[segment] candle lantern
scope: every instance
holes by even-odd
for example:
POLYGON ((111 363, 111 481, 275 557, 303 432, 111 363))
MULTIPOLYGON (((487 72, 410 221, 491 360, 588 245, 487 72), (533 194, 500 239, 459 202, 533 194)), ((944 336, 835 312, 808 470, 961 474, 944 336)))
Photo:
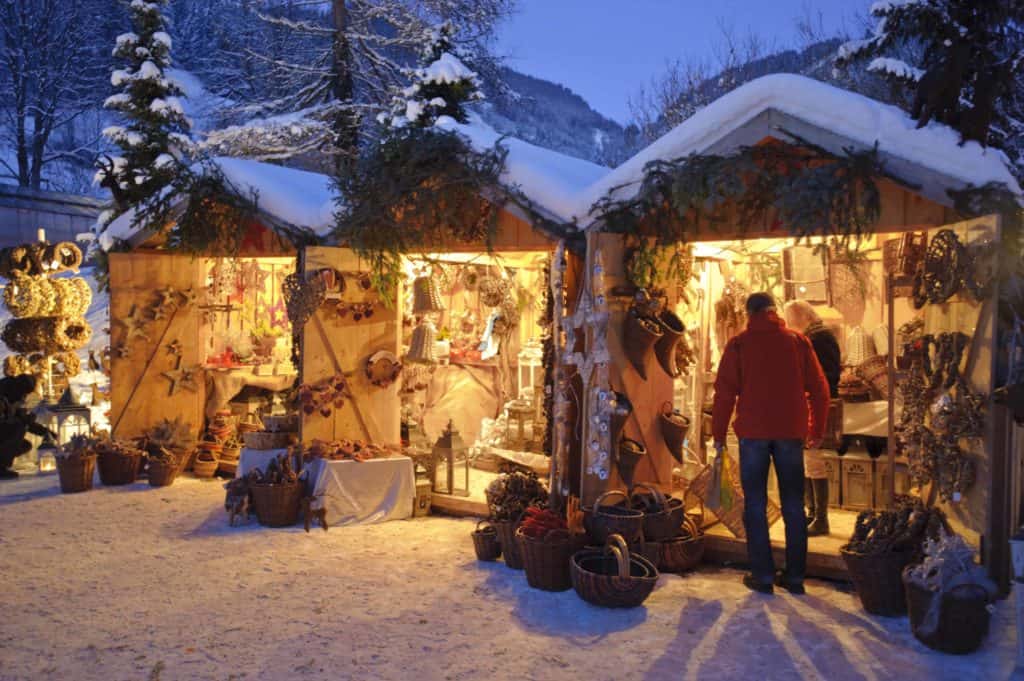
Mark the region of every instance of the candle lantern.
POLYGON ((433 446, 434 491, 443 494, 463 496, 469 496, 469 464, 468 449, 454 425, 450 419, 445 430, 433 446), (455 487, 456 466, 460 469, 460 478, 464 481, 461 487, 455 487), (444 462, 443 468, 439 464, 444 462))
POLYGON ((40 474, 52 473, 56 472, 57 464, 56 457, 58 448, 55 442, 47 436, 37 448, 38 464, 38 469, 40 474))
POLYGON ((39 422, 45 427, 57 434, 56 445, 63 445, 69 442, 74 435, 89 435, 91 431, 91 412, 89 407, 78 403, 69 387, 57 403, 40 405, 37 411, 39 422))

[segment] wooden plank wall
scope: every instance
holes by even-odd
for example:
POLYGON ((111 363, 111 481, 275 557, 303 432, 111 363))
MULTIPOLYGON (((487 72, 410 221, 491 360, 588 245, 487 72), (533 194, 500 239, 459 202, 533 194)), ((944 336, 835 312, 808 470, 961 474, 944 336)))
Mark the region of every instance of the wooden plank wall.
MULTIPOLYGON (((120 438, 133 438, 160 419, 180 417, 192 426, 197 436, 202 427, 206 390, 201 374, 197 377, 198 390, 194 392, 181 388, 173 396, 169 394, 170 382, 160 374, 174 368, 175 360, 165 347, 174 340, 180 341, 182 348, 182 366, 199 365, 202 361, 199 334, 201 316, 197 308, 180 308, 170 319, 150 321, 146 326, 147 339, 136 338, 129 343, 129 355, 123 358, 113 357, 111 364, 111 414, 112 436, 120 438)), ((169 285, 181 290, 193 287, 197 292, 203 289, 205 277, 201 261, 189 256, 147 252, 110 253, 110 327, 112 348, 118 347, 126 337, 126 328, 118 321, 129 315, 133 306, 137 306, 140 314, 148 313, 156 298, 156 291, 169 285)))
MULTIPOLYGON (((314 440, 359 439, 378 444, 398 444, 400 440, 400 401, 397 382, 386 388, 372 386, 364 375, 365 360, 376 351, 387 350, 400 357, 402 351, 401 336, 402 326, 401 291, 395 293, 396 305, 389 309, 377 305, 371 318, 355 322, 350 314, 344 320, 328 314, 326 306, 322 306, 304 327, 301 336, 301 382, 312 383, 333 376, 340 370, 347 375, 354 400, 326 417, 319 414, 303 415, 301 422, 301 437, 305 443, 314 440)), ((322 247, 307 247, 302 255, 304 271, 309 272, 328 267, 344 272, 365 271, 365 266, 350 249, 322 247)), ((361 300, 362 293, 354 281, 349 278, 343 299, 355 302, 361 300)), ((373 293, 365 295, 367 300, 375 298, 373 293)))

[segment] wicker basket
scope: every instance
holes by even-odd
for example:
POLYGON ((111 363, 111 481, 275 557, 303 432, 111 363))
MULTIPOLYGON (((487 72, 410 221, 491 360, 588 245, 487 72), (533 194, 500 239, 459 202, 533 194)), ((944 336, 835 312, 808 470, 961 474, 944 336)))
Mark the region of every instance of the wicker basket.
POLYGON ((630 362, 642 379, 647 380, 647 358, 653 354, 653 348, 656 342, 664 335, 660 322, 650 317, 641 318, 637 312, 631 309, 627 314, 623 324, 623 350, 630 362))
POLYGON ((163 461, 150 458, 147 467, 147 472, 149 485, 153 487, 159 487, 168 486, 173 483, 181 469, 180 462, 166 463, 163 461))
POLYGON ((562 530, 551 531, 543 538, 535 538, 524 535, 521 528, 516 530, 516 537, 528 584, 533 588, 548 591, 565 591, 572 587, 570 572, 570 560, 573 553, 573 547, 568 531, 562 530))
POLYGON ((142 458, 142 451, 135 450, 135 454, 120 452, 101 452, 98 456, 97 461, 100 480, 103 485, 112 486, 131 484, 136 481, 142 458))
POLYGON ((494 521, 493 525, 497 533, 498 539, 506 566, 510 568, 519 570, 524 569, 524 565, 518 544, 515 537, 516 531, 521 523, 521 520, 513 521, 494 521))
POLYGON ((582 599, 592 604, 604 607, 631 607, 640 606, 653 590, 658 578, 658 571, 647 559, 635 554, 631 555, 624 539, 619 535, 612 535, 605 549, 585 549, 573 555, 570 565, 570 573, 574 589, 582 599))
POLYGON ((857 366, 857 372, 871 388, 873 392, 877 393, 882 399, 888 399, 889 393, 889 387, 888 364, 884 356, 876 355, 857 366))
POLYGON ((893 551, 878 554, 862 554, 850 551, 844 546, 840 551, 864 609, 871 614, 886 616, 899 616, 907 613, 907 605, 902 576, 903 571, 912 561, 915 555, 910 551, 897 552, 893 551))
POLYGON ((631 502, 633 509, 644 511, 643 524, 643 533, 645 541, 656 542, 665 541, 676 536, 679 532, 685 517, 685 510, 682 500, 670 497, 666 498, 662 492, 653 486, 639 483, 634 488, 649 489, 651 505, 643 505, 643 497, 634 492, 631 498, 631 502))
POLYGON ((611 490, 602 494, 595 502, 589 521, 587 530, 591 540, 595 545, 604 546, 611 535, 616 534, 620 535, 630 544, 637 544, 642 540, 643 532, 644 513, 622 506, 602 505, 603 501, 612 496, 618 495, 628 500, 628 495, 620 490, 611 490))
POLYGON ((299 518, 300 502, 302 484, 297 481, 292 483, 272 484, 254 484, 250 486, 254 510, 258 520, 261 525, 272 527, 284 527, 296 524, 299 518))
POLYGON ((225 446, 218 459, 218 470, 229 475, 234 475, 237 470, 240 458, 241 447, 229 447, 225 446))
POLYGON ((501 548, 496 529, 488 523, 482 529, 480 525, 488 522, 486 520, 482 520, 477 523, 476 528, 472 534, 475 551, 478 560, 483 561, 495 561, 501 554, 501 548))
POLYGON ((75 456, 57 457, 57 464, 60 486, 62 493, 76 493, 91 490, 93 486, 93 480, 97 458, 95 454, 83 456, 75 456))
POLYGON ((696 536, 686 535, 661 542, 661 554, 658 568, 663 572, 680 573, 693 569, 702 561, 705 548, 705 538, 701 533, 696 536))
POLYGON ((219 463, 215 455, 206 451, 200 451, 197 455, 193 463, 193 473, 196 478, 212 478, 218 469, 219 463))
POLYGON ((943 652, 953 654, 969 654, 980 647, 989 630, 990 614, 988 610, 989 598, 984 588, 979 585, 965 584, 957 586, 942 597, 940 620, 935 632, 921 633, 921 626, 929 608, 938 594, 923 587, 907 577, 908 568, 903 571, 903 579, 911 628, 915 638, 928 647, 943 652))

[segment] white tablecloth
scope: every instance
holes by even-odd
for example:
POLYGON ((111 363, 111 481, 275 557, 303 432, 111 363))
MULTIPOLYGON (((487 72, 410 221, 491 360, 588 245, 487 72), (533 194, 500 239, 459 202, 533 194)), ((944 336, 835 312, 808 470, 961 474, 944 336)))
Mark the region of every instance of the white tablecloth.
MULTIPOLYGON (((411 518, 415 494, 415 477, 412 459, 403 455, 382 459, 374 459, 363 462, 314 460, 305 472, 306 485, 316 499, 312 507, 326 507, 328 526, 383 522, 384 521, 411 518)), ((254 468, 263 468, 272 459, 281 454, 286 453, 287 449, 261 450, 243 449, 235 477, 241 477, 254 468)))
POLYGON ((415 479, 412 459, 403 455, 389 458, 368 460, 364 462, 315 460, 309 467, 309 482, 312 486, 313 494, 326 509, 328 526, 383 522, 389 520, 405 519, 411 517, 415 494, 415 479))

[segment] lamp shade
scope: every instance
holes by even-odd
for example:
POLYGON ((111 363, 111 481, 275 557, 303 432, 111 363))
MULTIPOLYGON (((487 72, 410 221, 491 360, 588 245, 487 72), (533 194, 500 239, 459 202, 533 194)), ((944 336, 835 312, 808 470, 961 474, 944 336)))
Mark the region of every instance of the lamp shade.
POLYGON ((410 363, 433 364, 437 362, 434 350, 436 338, 436 329, 431 322, 425 320, 413 329, 408 352, 405 359, 410 363))
POLYGON ((419 315, 443 311, 445 309, 441 301, 440 293, 436 282, 432 277, 424 276, 419 276, 414 279, 413 284, 413 314, 419 315))

